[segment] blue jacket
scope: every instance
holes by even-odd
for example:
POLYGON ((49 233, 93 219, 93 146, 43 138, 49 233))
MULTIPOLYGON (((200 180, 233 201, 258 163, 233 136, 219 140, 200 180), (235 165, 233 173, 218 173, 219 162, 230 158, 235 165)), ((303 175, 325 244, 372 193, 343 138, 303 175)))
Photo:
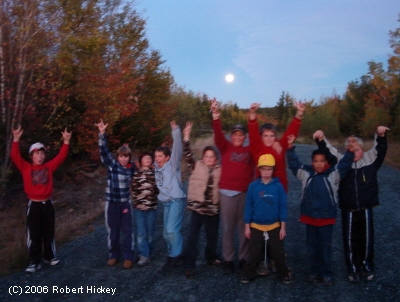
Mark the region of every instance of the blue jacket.
MULTIPOLYGON (((375 142, 374 147, 364 153, 362 158, 358 161, 353 163, 351 169, 344 179, 341 182, 339 186, 339 206, 341 209, 349 211, 354 210, 360 210, 374 207, 379 205, 379 190, 377 176, 378 171, 384 160, 387 150, 387 136, 381 137, 375 134, 375 142)), ((339 153, 335 148, 331 146, 326 139, 318 143, 318 147, 323 150, 329 149, 331 154, 339 159, 343 157, 343 154, 339 153)))
POLYGON ((263 184, 260 178, 250 183, 246 197, 244 220, 246 224, 254 223, 262 225, 270 225, 279 222, 286 222, 288 214, 287 207, 287 199, 286 194, 282 185, 277 178, 273 178, 268 184, 263 184))
POLYGON ((287 158, 289 166, 295 176, 302 181, 302 187, 303 191, 300 210, 301 214, 314 218, 336 218, 337 214, 338 188, 339 182, 347 173, 350 169, 355 154, 347 151, 345 155, 336 166, 332 166, 321 173, 316 173, 311 165, 303 165, 299 160, 294 147, 287 150, 287 158))

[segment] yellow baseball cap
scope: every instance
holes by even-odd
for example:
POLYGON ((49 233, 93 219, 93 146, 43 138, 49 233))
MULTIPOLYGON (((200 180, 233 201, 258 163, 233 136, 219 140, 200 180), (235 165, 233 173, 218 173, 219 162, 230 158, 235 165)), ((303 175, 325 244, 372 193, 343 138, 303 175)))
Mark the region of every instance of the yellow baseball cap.
POLYGON ((265 155, 261 155, 258 161, 258 167, 265 166, 271 166, 271 167, 275 166, 275 161, 274 157, 270 154, 263 154, 265 155))

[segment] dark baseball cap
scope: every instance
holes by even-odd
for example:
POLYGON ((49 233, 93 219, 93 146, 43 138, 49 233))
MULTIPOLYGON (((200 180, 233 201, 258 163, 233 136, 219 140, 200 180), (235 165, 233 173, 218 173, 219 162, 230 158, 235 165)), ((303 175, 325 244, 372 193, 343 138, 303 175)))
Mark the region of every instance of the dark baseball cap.
POLYGON ((237 131, 241 131, 242 133, 246 134, 246 131, 243 125, 239 124, 235 125, 232 128, 232 132, 231 132, 232 134, 237 131))

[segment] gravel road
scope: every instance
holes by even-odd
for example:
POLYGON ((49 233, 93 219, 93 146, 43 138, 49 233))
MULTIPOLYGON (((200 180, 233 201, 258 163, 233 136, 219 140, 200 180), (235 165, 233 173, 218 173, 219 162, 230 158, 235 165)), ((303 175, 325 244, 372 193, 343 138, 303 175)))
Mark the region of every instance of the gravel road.
MULTIPOLYGON (((384 165, 379 174, 381 205, 374 210, 375 230, 376 278, 372 281, 363 281, 357 284, 348 283, 342 248, 340 216, 334 232, 334 244, 333 263, 336 281, 332 286, 328 287, 317 284, 309 284, 306 280, 308 268, 305 246, 305 226, 298 222, 301 188, 300 183, 289 173, 290 191, 288 198, 290 216, 287 227, 286 250, 288 257, 287 261, 293 272, 293 282, 289 285, 283 285, 275 274, 259 278, 248 284, 240 284, 238 274, 224 275, 220 268, 207 266, 203 257, 199 257, 196 279, 186 279, 181 269, 166 273, 162 269, 166 256, 166 249, 162 233, 162 206, 158 215, 155 256, 148 266, 124 270, 121 264, 111 268, 106 266, 107 255, 106 232, 103 221, 99 222, 93 232, 63 246, 57 251, 62 263, 55 267, 45 267, 33 275, 26 274, 24 270, 13 275, 0 278, 0 301, 178 301, 343 301, 400 301, 398 273, 400 269, 398 257, 400 250, 400 225, 399 221, 400 209, 400 171, 384 165)), ((298 145, 297 151, 302 161, 308 163, 311 152, 316 146, 298 145)), ((186 212, 183 229, 185 236, 188 221, 186 212)), ((204 251, 204 242, 202 238, 200 250, 204 251)))

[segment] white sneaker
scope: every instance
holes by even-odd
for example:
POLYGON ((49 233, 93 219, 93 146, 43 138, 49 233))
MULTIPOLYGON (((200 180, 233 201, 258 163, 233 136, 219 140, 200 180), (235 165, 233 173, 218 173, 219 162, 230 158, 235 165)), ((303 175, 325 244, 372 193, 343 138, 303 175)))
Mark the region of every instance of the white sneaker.
POLYGON ((56 258, 54 258, 50 260, 46 259, 44 259, 43 262, 52 266, 59 264, 60 260, 56 258))
POLYGON ((146 257, 142 256, 141 255, 137 264, 140 266, 144 266, 150 263, 150 259, 146 257))
POLYGON ((31 262, 29 266, 27 267, 26 272, 29 273, 34 273, 38 270, 41 269, 41 264, 35 264, 31 262))

